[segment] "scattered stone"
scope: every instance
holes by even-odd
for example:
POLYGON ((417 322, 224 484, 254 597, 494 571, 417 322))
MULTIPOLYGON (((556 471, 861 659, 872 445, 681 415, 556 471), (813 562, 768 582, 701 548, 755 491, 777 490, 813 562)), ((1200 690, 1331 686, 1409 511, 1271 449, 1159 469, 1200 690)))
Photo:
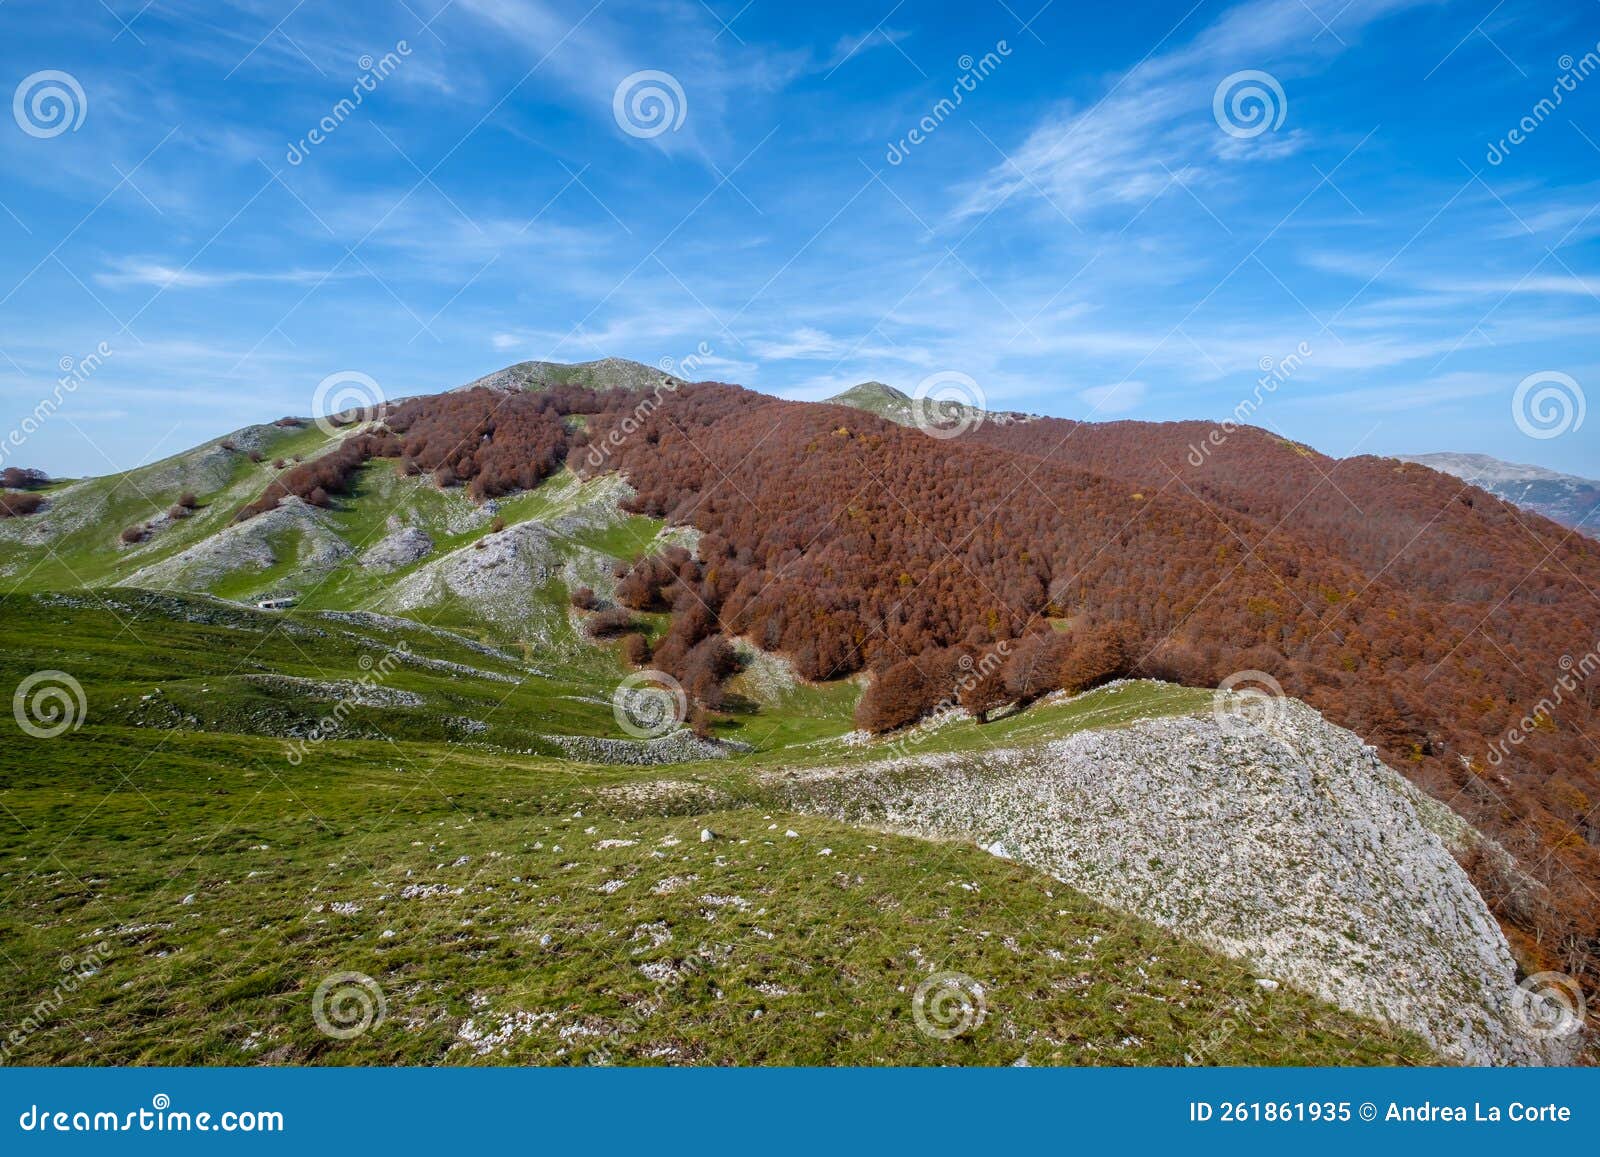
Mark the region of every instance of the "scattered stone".
POLYGON ((1010 856, 1120 910, 1132 912, 1252 965, 1256 973, 1415 1033, 1444 1056, 1472 1064, 1565 1064, 1571 1042, 1538 1039, 1523 1030, 1517 1015, 1517 972, 1504 936, 1445 841, 1439 805, 1381 762, 1370 745, 1296 700, 1284 699, 1268 723, 1226 727, 1210 714, 1145 720, 1020 748, 913 755, 866 764, 768 773, 763 778, 788 807, 887 830, 1005 847, 1010 856))

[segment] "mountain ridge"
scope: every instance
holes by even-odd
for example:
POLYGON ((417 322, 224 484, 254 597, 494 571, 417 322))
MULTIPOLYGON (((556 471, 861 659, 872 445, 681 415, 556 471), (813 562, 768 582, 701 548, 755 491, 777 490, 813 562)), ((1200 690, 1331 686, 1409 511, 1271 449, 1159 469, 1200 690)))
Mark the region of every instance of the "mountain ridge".
MULTIPOLYGON (((1600 583, 1598 548, 1545 520, 1421 466, 1371 456, 1334 460, 1260 429, 1240 427, 1213 444, 1207 423, 978 422, 957 438, 933 438, 877 414, 788 401, 717 383, 679 384, 638 405, 631 387, 655 374, 637 363, 584 363, 585 382, 555 380, 534 362, 506 368, 504 380, 396 403, 381 422, 330 433, 312 425, 253 427, 249 444, 222 438, 145 470, 48 489, 42 513, 0 521, 0 577, 12 591, 152 581, 244 601, 281 586, 297 587, 308 611, 404 613, 556 660, 592 700, 625 662, 603 633, 617 621, 652 666, 682 681, 705 731, 742 741, 746 702, 725 688, 733 640, 790 663, 809 703, 855 702, 862 682, 906 722, 953 695, 952 672, 1005 644, 1043 655, 1041 627, 1103 647, 1097 656, 1048 654, 1051 673, 1067 658, 1098 677, 1129 673, 1210 688, 1234 673, 1257 673, 1368 740, 1422 789, 1447 799, 1525 865, 1543 865, 1546 897, 1534 905, 1482 862, 1472 872, 1526 965, 1552 966, 1551 944, 1593 944, 1596 918, 1581 885, 1600 874, 1581 801, 1600 793, 1600 778, 1584 761, 1580 736, 1594 709, 1575 696, 1495 767, 1496 793, 1483 794, 1484 753, 1547 693, 1540 656, 1574 653, 1586 630, 1586 582, 1600 583), (261 504, 296 468, 342 456, 347 463, 261 504), (184 513, 164 510, 189 483, 207 488, 184 513)), ((906 395, 880 383, 861 383, 853 401, 902 403, 906 395)), ((605 735, 603 719, 551 725, 551 735, 605 735)), ((1007 692, 1022 704, 1061 683, 1007 692)))
POLYGON ((1486 454, 1441 452, 1425 454, 1396 456, 1399 460, 1424 465, 1469 482, 1509 502, 1542 515, 1593 537, 1600 537, 1600 480, 1564 473, 1533 465, 1509 462, 1486 454))

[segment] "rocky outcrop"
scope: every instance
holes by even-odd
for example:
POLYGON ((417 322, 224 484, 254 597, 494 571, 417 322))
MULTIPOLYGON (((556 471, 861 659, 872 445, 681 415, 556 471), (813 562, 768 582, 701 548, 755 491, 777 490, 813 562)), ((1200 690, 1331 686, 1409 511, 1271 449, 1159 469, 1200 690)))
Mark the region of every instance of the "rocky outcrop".
POLYGON ((1105 903, 1140 915, 1250 963, 1267 978, 1281 980, 1349 1009, 1412 1030, 1445 1056, 1475 1064, 1556 1062, 1565 1059, 1563 1042, 1541 1038, 1522 1023, 1514 964, 1499 927, 1438 834, 1437 816, 1424 819, 1418 792, 1380 761, 1372 748, 1300 703, 1284 700, 1271 721, 1240 729, 1211 718, 1160 718, 1113 730, 1086 732, 1030 748, 926 755, 857 766, 775 774, 769 778, 786 805, 916 835, 970 839, 993 852, 1043 870, 1105 903))
POLYGON ((531 361, 514 364, 468 383, 458 389, 490 388, 503 391, 536 390, 559 385, 573 385, 600 390, 617 389, 640 391, 655 388, 666 382, 680 381, 663 370, 625 359, 610 357, 588 362, 568 364, 543 361, 531 361))
POLYGON ((524 523, 484 536, 472 544, 444 555, 399 580, 381 601, 384 609, 404 612, 453 600, 463 600, 489 620, 504 625, 517 625, 540 611, 535 595, 559 572, 563 559, 550 529, 537 523, 524 523))
POLYGON ((404 527, 394 530, 362 553, 359 560, 361 565, 370 570, 386 573, 400 569, 421 560, 434 550, 434 541, 426 531, 416 527, 404 527))
POLYGON ((728 758, 731 754, 753 751, 750 746, 739 742, 699 738, 686 728, 646 741, 638 741, 582 736, 549 735, 544 737, 560 748, 567 757, 588 762, 642 766, 728 758))
POLYGON ((406 612, 452 603, 469 608, 476 616, 534 642, 554 646, 572 634, 566 629, 565 589, 587 584, 604 593, 612 584, 613 558, 582 543, 583 536, 616 524, 624 517, 616 503, 631 492, 624 481, 610 477, 581 485, 575 482, 550 497, 564 509, 561 515, 534 522, 523 522, 485 535, 466 546, 431 559, 397 579, 378 604, 383 611, 406 612))
POLYGON ((297 580, 331 571, 354 553, 336 532, 329 514, 294 497, 286 497, 273 509, 241 523, 236 523, 174 556, 131 573, 117 585, 160 589, 203 590, 239 573, 265 571, 287 559, 295 562, 297 580))

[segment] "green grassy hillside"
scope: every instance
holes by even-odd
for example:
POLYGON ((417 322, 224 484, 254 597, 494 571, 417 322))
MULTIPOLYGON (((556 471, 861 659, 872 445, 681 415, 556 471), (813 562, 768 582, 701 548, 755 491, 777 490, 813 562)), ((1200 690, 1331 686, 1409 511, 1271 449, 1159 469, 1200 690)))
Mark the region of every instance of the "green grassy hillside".
MULTIPOLYGON (((543 733, 618 734, 607 705, 610 653, 534 675, 537 659, 401 621, 300 610, 274 616, 203 598, 114 591, 0 598, 0 679, 10 686, 41 667, 71 672, 85 691, 82 727, 52 739, 18 738, 0 757, 0 938, 13 965, 0 983, 4 1006, 25 1009, 59 993, 61 963, 94 970, 12 1052, 13 1063, 1016 1063, 1372 1063, 1428 1060, 1418 1043, 1288 990, 1264 992, 1246 969, 972 847, 915 841, 773 810, 754 772, 868 755, 841 743, 855 688, 798 686, 734 715, 730 725, 761 749, 741 759, 643 770, 554 759, 543 733), (313 1014, 318 983, 340 971, 370 976, 387 1010, 381 1023, 348 1041, 319 1032, 313 1014), (950 1040, 917 1029, 917 987, 943 973, 960 974, 984 1020, 950 1040), (331 707, 317 689, 355 683, 377 671, 372 687, 406 700, 353 707, 331 739, 296 749, 293 741, 331 707), (389 669, 384 659, 403 643, 412 658, 389 669)), ((977 727, 959 723, 928 737, 928 750, 1051 734, 1197 706, 1188 692, 1142 684, 977 727)))
MULTIPOLYGON (((0 522, 0 686, 18 688, 39 672, 65 672, 76 726, 51 739, 13 730, 0 751, 0 1003, 20 1011, 0 1035, 10 1063, 1408 1063, 1432 1059, 1418 1041, 1287 989, 1267 991, 1240 965, 971 846, 914 840, 778 810, 773 776, 808 767, 1035 743, 1084 730, 1209 709, 1209 694, 1160 684, 1127 684, 977 724, 967 718, 877 742, 852 731, 860 681, 806 684, 779 658, 749 649, 710 732, 727 743, 673 748, 674 766, 624 733, 610 702, 627 669, 616 645, 585 640, 568 597, 581 584, 607 595, 615 565, 685 536, 617 507, 628 490, 613 476, 582 483, 563 470, 533 490, 480 505, 378 459, 326 510, 291 502, 240 525, 231 521, 285 463, 329 451, 331 437, 305 425, 254 427, 124 475, 52 485, 43 514, 0 522), (356 1036, 318 1029, 319 987, 372 1002, 376 1024, 356 1036), (961 1035, 926 1031, 930 1007, 963 1015, 961 1035), (257 611, 260 595, 291 590, 292 610, 257 611), (165 514, 185 494, 195 503, 186 517, 165 514)), ((502 389, 590 380, 596 368, 526 365, 503 372, 502 389)), ((648 634, 663 630, 666 616, 639 615, 648 634)))

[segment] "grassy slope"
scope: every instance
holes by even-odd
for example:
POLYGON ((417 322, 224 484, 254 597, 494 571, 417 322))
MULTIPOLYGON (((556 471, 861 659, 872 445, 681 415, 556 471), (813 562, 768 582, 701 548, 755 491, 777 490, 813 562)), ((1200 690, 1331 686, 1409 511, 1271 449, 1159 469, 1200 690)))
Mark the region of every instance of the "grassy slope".
POLYGON ((329 438, 314 425, 300 428, 257 427, 264 461, 253 463, 243 450, 231 453, 216 451, 219 439, 130 472, 83 480, 50 490, 54 510, 0 528, 0 590, 57 590, 110 584, 140 568, 164 560, 228 526, 236 510, 257 496, 275 473, 274 458, 314 457, 328 448, 329 438), (193 490, 201 503, 193 516, 168 527, 148 541, 131 548, 118 544, 117 535, 126 527, 147 522, 165 511, 187 490, 193 490), (14 537, 30 529, 24 523, 36 520, 58 520, 70 529, 52 537, 47 548, 14 537), (225 476, 220 485, 207 486, 196 481, 207 455, 226 456, 225 476))
MULTIPOLYGON (((853 687, 802 688, 737 720, 748 734, 767 727, 765 750, 745 760, 651 769, 595 768, 488 748, 546 728, 615 734, 606 705, 571 698, 583 674, 506 683, 402 668, 384 684, 426 695, 429 708, 357 710, 342 734, 390 737, 331 739, 291 766, 283 739, 221 733, 295 707, 293 694, 258 695, 239 678, 253 669, 346 680, 397 633, 359 627, 370 643, 338 636, 320 615, 265 616, 208 602, 119 594, 112 609, 85 597, 0 601, 0 683, 46 666, 75 672, 90 703, 86 726, 56 740, 9 740, 0 756, 0 942, 15 966, 0 977, 0 1008, 33 1008, 63 976, 57 963, 105 940, 110 958, 13 1054, 15 1062, 320 1063, 656 1062, 959 1063, 1247 1063, 1411 1062, 1429 1059, 1416 1043, 1290 991, 1262 992, 1244 968, 973 848, 892 837, 768 810, 747 785, 758 768, 855 757, 857 749, 809 741, 846 730, 853 687), (317 982, 342 969, 370 974, 384 990, 389 1015, 378 1028, 347 1042, 317 1032, 310 1011, 317 982), (942 1042, 914 1028, 911 995, 928 974, 950 970, 981 982, 988 1018, 973 1033, 942 1042), (211 732, 127 726, 159 699, 202 714, 211 732), (456 743, 438 720, 454 711, 491 720, 491 733, 456 743), (627 786, 664 779, 685 785, 669 795, 627 786)), ((934 732, 927 749, 1037 737, 1145 713, 1194 708, 1186 693, 1143 685, 995 722, 934 732)), ((414 652, 491 672, 517 669, 446 638, 403 629, 414 652)))
POLYGON ((808 817, 685 803, 671 814, 640 814, 594 790, 628 776, 403 745, 339 743, 302 768, 287 768, 271 744, 248 738, 88 730, 36 746, 0 795, 9 821, 0 828, 0 931, 17 968, 0 983, 6 1007, 29 1008, 61 978, 56 962, 105 940, 108 960, 14 1056, 26 1062, 248 1063, 253 1061, 359 1063, 658 1061, 722 1063, 1161 1063, 1334 1063, 1426 1060, 1416 1045, 1290 991, 1262 992, 1245 969, 975 849, 864 833, 808 817), (321 978, 348 969, 372 975, 386 994, 388 1020, 351 1042, 324 1038, 311 1020, 312 993, 321 978), (911 993, 930 972, 962 972, 982 984, 988 1019, 972 1033, 946 1043, 914 1029, 911 993), (512 1034, 480 1056, 475 1041, 509 1026, 512 1034), (721 837, 703 845, 696 833, 708 825, 721 837))
MULTIPOLYGON (((614 650, 578 645, 559 578, 536 591, 558 638, 518 639, 487 630, 473 607, 446 600, 414 617, 501 646, 498 656, 422 626, 342 622, 319 612, 365 608, 421 564, 380 576, 348 560, 320 581, 301 581, 287 540, 272 571, 234 574, 211 591, 240 599, 280 583, 302 589, 302 607, 269 615, 204 598, 117 590, 0 597, 0 687, 47 667, 71 672, 86 690, 87 725, 57 740, 9 739, 0 751, 0 941, 13 966, 0 979, 0 1004, 23 1017, 63 979, 58 965, 104 939, 110 958, 10 1059, 46 1062, 621 1062, 1166 1063, 1326 1063, 1428 1060, 1419 1045, 1291 991, 1262 992, 1243 968, 978 850, 855 831, 816 818, 772 813, 750 778, 756 770, 883 757, 886 748, 841 745, 860 686, 798 684, 759 696, 750 680, 716 728, 758 749, 741 760, 649 769, 587 766, 560 760, 544 734, 620 735, 607 699, 623 669, 614 650), (302 683, 360 680, 402 641, 419 660, 386 673, 381 689, 422 697, 421 706, 354 706, 331 739, 291 764, 286 736, 308 734, 334 705, 302 683), (312 1024, 312 990, 340 969, 370 973, 386 993, 388 1020, 354 1041, 332 1041, 312 1024), (912 1024, 912 992, 936 971, 962 972, 983 984, 989 1019, 954 1042, 927 1037, 912 1024), (664 780, 684 785, 668 795, 634 786, 664 780)), ((115 531, 170 504, 204 448, 128 476, 80 483, 71 501, 100 515, 43 551, 0 538, 0 591, 105 587, 217 530, 266 483, 272 456, 318 452, 323 436, 313 430, 266 431, 268 464, 233 455, 196 515, 131 553, 114 545, 115 531)), ((981 728, 967 720, 918 736, 895 755, 1033 742, 1079 729, 1204 708, 1209 699, 1186 689, 1140 684, 1001 719, 981 728)), ((373 462, 330 514, 333 530, 357 552, 383 536, 395 511, 435 538, 433 560, 490 532, 465 499, 373 462)), ((661 523, 621 515, 570 530, 564 543, 624 559, 652 546, 661 523)), ((509 524, 570 516, 590 492, 563 474, 497 505, 509 524)))

